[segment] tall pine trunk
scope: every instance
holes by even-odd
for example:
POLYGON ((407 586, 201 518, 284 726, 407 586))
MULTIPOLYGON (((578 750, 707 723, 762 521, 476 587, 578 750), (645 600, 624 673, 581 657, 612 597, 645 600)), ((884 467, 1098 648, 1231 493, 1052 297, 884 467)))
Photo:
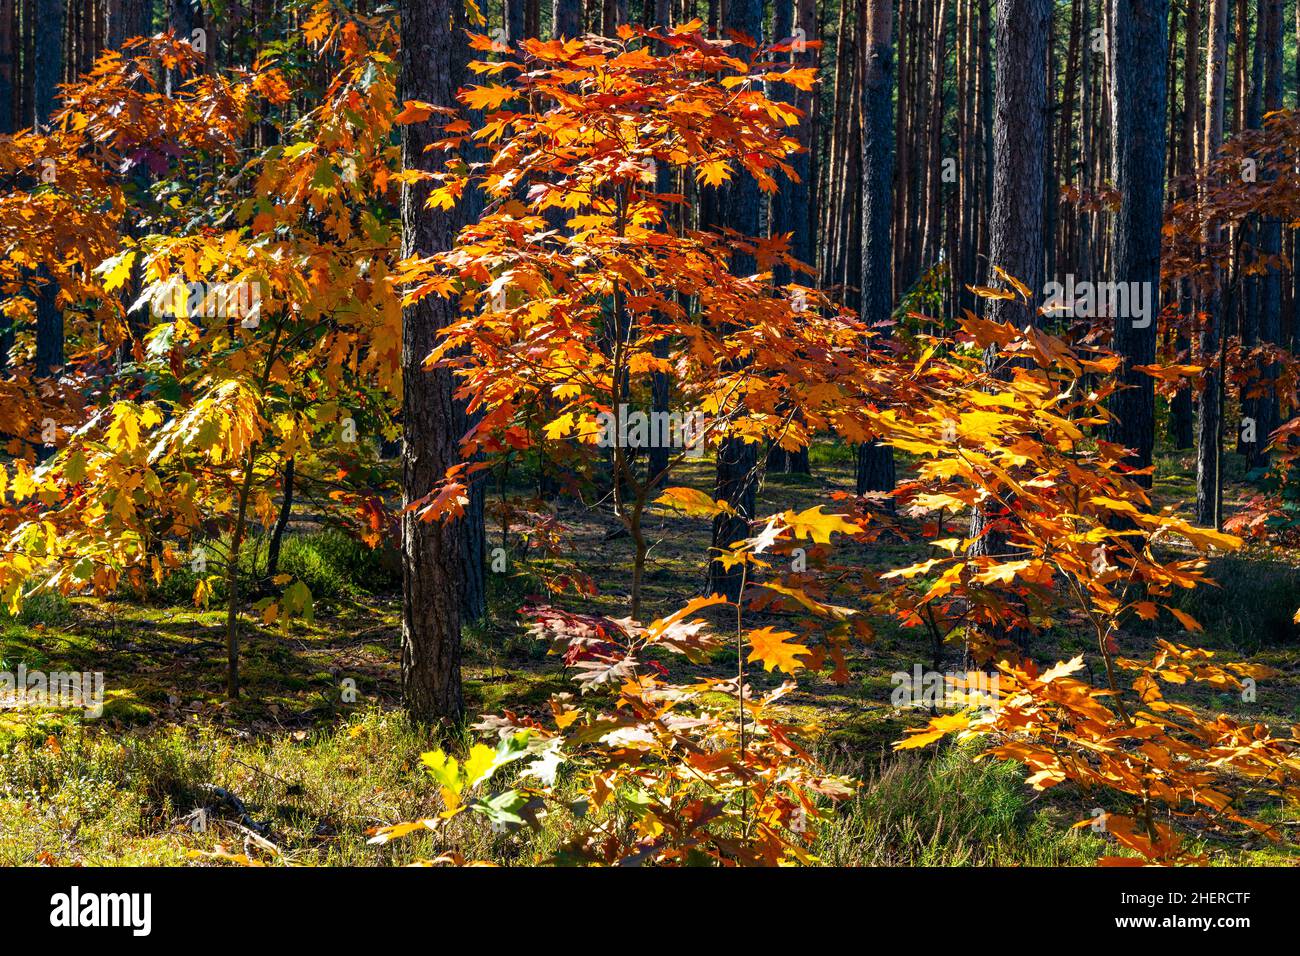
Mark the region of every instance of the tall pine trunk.
MULTIPOLYGON (((867 0, 862 103, 863 130, 861 152, 862 179, 861 278, 861 316, 870 325, 887 322, 892 314, 891 250, 893 161, 894 138, 892 108, 893 81, 892 0, 867 0)), ((872 441, 858 447, 856 483, 857 493, 893 491, 895 483, 895 465, 892 447, 872 441)))
MULTIPOLYGON (((1220 340, 1221 310, 1220 269, 1213 259, 1202 310, 1203 318, 1199 340, 1200 360, 1205 367, 1203 387, 1198 396, 1197 443, 1197 521, 1203 525, 1218 527, 1220 523, 1221 481, 1220 471, 1221 383, 1216 366, 1220 340)), ((1205 166, 1216 157, 1223 140, 1227 56, 1226 52, 1228 0, 1211 0, 1208 27, 1206 77, 1206 111, 1201 162, 1205 166)), ((1211 226, 1206 229, 1204 239, 1207 252, 1220 241, 1219 228, 1211 226)))
MULTIPOLYGON (((424 521, 403 508, 403 554, 402 688, 405 708, 415 721, 459 720, 463 713, 461 678, 461 594, 465 581, 463 522, 424 521)), ((451 372, 446 369, 424 370, 422 363, 438 342, 438 332, 455 318, 455 302, 431 295, 405 309, 403 317, 403 505, 425 496, 459 458, 457 420, 451 372)), ((400 4, 402 97, 455 108, 455 94, 464 77, 468 55, 464 6, 456 0, 403 0, 400 4)), ((465 214, 462 206, 449 211, 425 208, 428 183, 406 183, 400 199, 404 256, 433 254, 450 248, 465 214)), ((402 159, 404 168, 433 170, 440 161, 424 148, 439 137, 433 121, 402 127, 402 159)))
MULTIPOLYGON (((1263 113, 1282 109, 1282 0, 1261 0, 1258 29, 1262 39, 1258 47, 1263 52, 1263 113)), ((1264 275, 1259 278, 1259 309, 1257 330, 1260 344, 1280 345, 1282 341, 1282 295, 1281 274, 1274 264, 1270 264, 1264 275)), ((1250 462, 1253 469, 1267 466, 1268 457, 1265 451, 1270 433, 1280 425, 1277 395, 1272 390, 1278 375, 1278 366, 1270 364, 1263 369, 1264 392, 1255 404, 1256 422, 1255 441, 1250 448, 1250 462)), ((1275 216, 1269 216, 1258 222, 1257 229, 1261 256, 1271 263, 1275 263, 1281 251, 1281 221, 1275 216)), ((1266 172, 1270 164, 1261 161, 1261 166, 1266 172)))
MULTIPOLYGON (((1192 0, 1187 9, 1183 85, 1183 125, 1179 159, 1179 174, 1188 178, 1184 196, 1192 189, 1191 180, 1196 168, 1200 105, 1198 68, 1199 70, 1200 0, 1192 0)), ((1194 440, 1193 402, 1191 386, 1182 386, 1175 394, 1171 402, 1170 417, 1170 436, 1176 449, 1180 450, 1192 447, 1194 440)), ((1189 363, 1190 338, 1184 326, 1195 309, 1194 289, 1190 280, 1182 282, 1180 311, 1184 317, 1179 327, 1175 341, 1175 348, 1179 356, 1176 361, 1189 363)))
MULTIPOLYGON (((15 65, 15 0, 0 0, 0 136, 10 136, 16 128, 14 111, 15 91, 14 87, 15 65)), ((12 321, 8 316, 0 315, 0 374, 9 366, 9 353, 13 345, 14 333, 12 321)))
MULTIPOLYGON (((1112 0, 1110 75, 1113 93, 1110 121, 1114 183, 1121 196, 1112 234, 1112 280, 1130 288, 1128 313, 1114 316, 1113 347, 1123 360, 1122 379, 1124 387, 1113 396, 1109 407, 1115 418, 1109 429, 1110 440, 1134 451, 1128 462, 1137 469, 1151 465, 1155 430, 1154 379, 1132 367, 1152 364, 1155 359, 1159 308, 1161 231, 1163 210, 1166 137, 1166 77, 1169 0, 1112 0), (1139 317, 1133 308, 1134 292, 1145 297, 1147 312, 1139 317)), ((1149 486, 1149 475, 1138 479, 1149 486)))
MULTIPOLYGON (((999 322, 1009 322, 1023 328, 1037 323, 1037 297, 1043 285, 1044 205, 1043 201, 1045 116, 1047 105, 1046 69, 1051 0, 998 0, 996 23, 996 75, 995 90, 993 201, 990 222, 990 262, 1026 285, 1034 296, 1028 303, 1013 299, 995 299, 986 307, 989 319, 999 322)), ((1002 536, 989 526, 996 515, 978 507, 972 517, 970 554, 994 554, 1003 550, 1002 536)), ((997 369, 1000 359, 995 347, 990 347, 985 356, 989 369, 997 369)), ((1003 284, 996 274, 991 272, 989 284, 1003 284)))
MULTIPOLYGON (((754 516, 757 478, 757 445, 729 436, 719 443, 716 461, 715 498, 728 502, 734 509, 733 514, 720 514, 715 518, 712 530, 712 547, 724 549, 748 536, 750 522, 754 516)), ((720 198, 723 223, 743 236, 758 236, 760 228, 760 194, 757 181, 741 171, 724 187, 720 198)), ((725 7, 723 29, 746 35, 757 41, 762 38, 763 0, 730 0, 725 7)), ((733 600, 739 598, 742 568, 726 569, 718 560, 710 563, 709 583, 712 590, 733 600)), ((733 258, 732 269, 737 275, 750 275, 756 267, 752 256, 737 253, 733 258)))
MULTIPOLYGON (((33 64, 33 125, 45 125, 56 108, 57 84, 62 81, 64 44, 65 0, 36 0, 35 45, 33 64)), ((57 304, 57 285, 51 280, 44 283, 36 297, 36 324, 35 371, 37 376, 50 376, 64 363, 64 329, 63 314, 57 304)), ((50 280, 43 268, 39 275, 50 280)))

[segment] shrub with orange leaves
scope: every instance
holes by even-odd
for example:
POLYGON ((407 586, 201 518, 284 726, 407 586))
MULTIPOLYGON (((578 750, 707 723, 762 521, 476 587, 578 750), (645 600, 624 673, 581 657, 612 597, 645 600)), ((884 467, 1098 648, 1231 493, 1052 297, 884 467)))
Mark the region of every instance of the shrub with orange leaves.
MULTIPOLYGON (((572 668, 582 695, 553 695, 546 721, 511 712, 484 718, 476 728, 495 737, 498 745, 475 744, 462 765, 440 749, 423 755, 425 766, 440 786, 445 808, 437 817, 377 829, 372 841, 383 842, 423 830, 437 830, 465 811, 478 814, 499 829, 540 827, 543 818, 563 835, 560 847, 541 862, 613 865, 773 865, 816 862, 810 848, 829 805, 852 794, 854 782, 821 769, 805 747, 819 730, 808 722, 793 723, 780 702, 797 686, 791 679, 760 695, 745 678, 748 664, 793 676, 807 666, 814 652, 789 632, 744 626, 745 592, 736 603, 717 595, 692 600, 673 614, 644 626, 632 618, 616 620, 546 607, 530 608, 533 636, 548 641, 572 668), (735 674, 673 680, 665 663, 675 657, 700 664, 715 658, 734 642, 735 674), (491 784, 497 769, 517 761, 525 762, 513 785, 493 791, 491 784), (699 614, 714 607, 735 618, 734 634, 723 634, 699 614)), ((832 532, 858 530, 852 522, 818 511, 816 515, 787 513, 769 518, 762 533, 731 548, 723 557, 754 572, 769 567, 761 556, 779 543, 802 538, 828 540, 832 532)))
POLYGON ((1276 737, 1267 727, 1209 715, 1165 697, 1165 686, 1199 682, 1236 690, 1271 673, 1257 664, 1213 664, 1212 653, 1158 638, 1149 659, 1122 657, 1119 640, 1132 620, 1157 621, 1162 608, 1186 630, 1200 631, 1200 624, 1170 602, 1172 591, 1210 584, 1202 557, 1178 557, 1178 548, 1230 551, 1242 542, 1230 535, 1191 526, 1169 510, 1153 511, 1145 490, 1132 479, 1121 449, 1086 437, 1083 428, 1104 424, 1111 381, 1089 388, 1084 374, 1113 369, 1113 359, 1084 355, 1043 333, 969 319, 962 323, 972 356, 952 355, 923 376, 930 382, 934 403, 919 414, 880 416, 894 446, 920 456, 916 478, 898 489, 905 514, 931 522, 935 558, 881 575, 888 586, 875 599, 878 609, 931 630, 936 641, 965 640, 972 656, 996 675, 992 700, 967 698, 968 709, 936 718, 895 746, 921 747, 951 735, 989 739, 987 755, 1018 760, 1033 771, 1027 782, 1041 790, 1070 781, 1087 791, 1104 789, 1128 801, 1130 810, 1080 822, 1104 827, 1119 843, 1155 863, 1191 862, 1174 821, 1202 830, 1244 827, 1279 840, 1278 829, 1251 818, 1248 803, 1267 796, 1293 802, 1300 794, 1300 732, 1276 737), (1086 665, 1082 655, 1043 672, 1004 636, 1007 622, 1030 633, 1062 620, 1087 629, 1094 639, 1103 674, 1099 685, 1077 676, 1086 665), (971 539, 943 532, 944 516, 994 506, 1005 547, 995 556, 966 554, 971 539), (970 366, 990 343, 1018 360, 1006 378, 982 376, 970 366))

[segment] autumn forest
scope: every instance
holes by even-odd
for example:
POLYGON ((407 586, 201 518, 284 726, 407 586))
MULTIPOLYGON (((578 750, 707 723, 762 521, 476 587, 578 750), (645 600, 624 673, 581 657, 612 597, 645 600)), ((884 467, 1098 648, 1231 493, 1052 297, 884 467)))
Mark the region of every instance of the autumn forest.
MULTIPOLYGON (((239 874, 342 867, 1052 867, 1109 874, 1144 865, 1238 874, 1300 862, 1300 4, 1274 0, 173 0, 0 0, 0 866, 47 868, 174 867, 239 874)), ((49 903, 54 928, 136 924, 75 886, 49 903)), ((1231 899, 1168 917, 1241 927, 1231 899)), ((1117 889, 1101 914, 1112 928, 1126 912, 1117 889)))

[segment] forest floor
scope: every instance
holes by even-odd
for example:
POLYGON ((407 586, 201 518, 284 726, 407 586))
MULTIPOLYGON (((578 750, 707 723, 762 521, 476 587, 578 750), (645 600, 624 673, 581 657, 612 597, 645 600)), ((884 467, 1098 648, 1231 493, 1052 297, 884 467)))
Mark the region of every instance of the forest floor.
MULTIPOLYGON (((439 835, 424 834, 382 846, 367 844, 366 830, 435 814, 440 800, 418 757, 436 743, 401 717, 399 703, 400 600, 391 574, 338 535, 302 532, 287 540, 282 568, 307 580, 317 601, 314 621, 281 628, 244 617, 241 700, 224 700, 224 611, 193 608, 184 582, 147 600, 38 597, 15 619, 0 618, 0 670, 104 671, 107 703, 98 721, 67 712, 0 711, 0 865, 184 865, 243 853, 256 862, 336 865, 405 864, 454 847, 468 858, 527 864, 561 836, 497 834, 463 814, 439 835), (242 810, 214 793, 236 795, 242 810)), ((927 637, 875 620, 876 637, 852 650, 847 684, 804 673, 786 705, 822 728, 813 750, 831 768, 860 776, 865 785, 824 831, 816 851, 827 864, 905 864, 1087 865, 1116 848, 1074 822, 1087 818, 1097 798, 1065 785, 1040 795, 1023 784, 1023 767, 975 760, 969 747, 896 757, 890 745, 929 714, 891 706, 892 674, 931 662, 927 637)), ((1201 710, 1278 724, 1300 722, 1300 630, 1291 621, 1300 597, 1300 570, 1278 551, 1213 558, 1211 573, 1221 587, 1189 593, 1181 606, 1206 626, 1195 642, 1229 659, 1247 658, 1274 667, 1280 675, 1260 683, 1255 701, 1198 687, 1179 698, 1201 710)), ((545 563, 524 561, 490 577, 490 620, 467 633, 464 668, 467 712, 543 713, 550 694, 577 688, 541 642, 530 638, 514 611, 539 588, 545 563)), ((582 569, 601 587, 598 596, 554 599, 573 610, 625 617, 631 548, 610 512, 566 500, 558 510, 582 569)), ((655 509, 644 618, 669 614, 702 590, 709 523, 655 509)), ((814 477, 770 475, 760 494, 759 514, 828 505, 831 492, 853 490, 849 453, 829 446, 814 450, 814 477)), ((1295 863, 1288 851, 1260 839, 1232 843, 1204 841, 1215 863, 1295 863)), ((1047 664, 1091 652, 1092 636, 1059 625, 1035 641, 1033 655, 1047 664)), ((836 556, 882 570, 918 561, 923 544, 881 542, 836 556)), ((1185 478, 1157 481, 1158 503, 1188 502, 1195 493, 1185 478)), ((1296 808, 1261 806, 1258 815, 1300 838, 1296 808)), ((700 460, 672 481, 708 489, 711 463, 700 460)), ((1152 631, 1120 635, 1122 651, 1136 655, 1150 646, 1152 631)), ((1187 462, 1167 455, 1157 474, 1191 474, 1187 462)), ((780 682, 759 670, 747 675, 760 689, 780 682)), ((1244 494, 1237 474, 1225 511, 1244 494)))

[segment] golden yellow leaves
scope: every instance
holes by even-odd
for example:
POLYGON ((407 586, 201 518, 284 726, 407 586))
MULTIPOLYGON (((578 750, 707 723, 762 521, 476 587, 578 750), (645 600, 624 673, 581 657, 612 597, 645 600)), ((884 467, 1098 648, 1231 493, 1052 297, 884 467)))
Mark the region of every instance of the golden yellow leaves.
POLYGON ((856 534, 861 531, 860 525, 846 520, 846 516, 837 514, 824 514, 820 505, 797 513, 792 511, 784 513, 782 517, 796 537, 808 537, 815 543, 830 543, 832 533, 856 534))
POLYGON ((445 180, 441 185, 430 191, 425 204, 426 208, 448 210, 453 209, 460 200, 468 183, 467 177, 452 177, 445 180))
POLYGON ((1194 526, 1188 522, 1171 514, 1150 515, 1141 513, 1135 519, 1143 526, 1151 529, 1153 540, 1170 532, 1183 537, 1199 550, 1217 549, 1224 551, 1234 551, 1241 548, 1243 540, 1236 536, 1194 526))
POLYGON ((138 447, 142 425, 147 428, 161 421, 161 416, 155 408, 146 408, 142 414, 140 408, 129 402, 118 402, 112 407, 111 421, 105 436, 110 447, 126 451, 133 451, 138 447))
POLYGON ((751 651, 747 660, 751 662, 758 661, 762 663, 766 671, 783 670, 791 674, 804 666, 797 658, 809 655, 810 651, 807 646, 789 642, 797 636, 793 632, 777 631, 769 626, 747 632, 746 639, 751 647, 751 651))
POLYGON ((944 715, 931 719, 925 728, 906 730, 907 736, 893 745, 895 750, 917 749, 938 741, 949 734, 965 730, 970 727, 971 721, 967 715, 960 714, 944 715))
POLYGON ((1160 380, 1170 382, 1178 382, 1188 378, 1194 378, 1204 372, 1204 367, 1193 365, 1168 364, 1166 365, 1136 365, 1132 367, 1134 371, 1142 372, 1160 380))
POLYGON ((1195 632, 1202 631, 1203 627, 1194 618, 1182 611, 1166 604, 1165 607, 1188 631, 1195 632))
POLYGON ((543 433, 547 439, 554 440, 564 438, 574 430, 575 417, 574 413, 564 413, 544 426, 543 433))
POLYGON ((725 500, 716 500, 700 490, 687 487, 672 487, 667 489, 656 499, 656 503, 665 505, 690 516, 711 518, 719 514, 734 513, 734 509, 725 500))
POLYGON ((1066 662, 1059 663, 1045 672, 1037 679, 1044 684, 1048 684, 1060 678, 1066 677, 1084 668, 1083 656, 1079 655, 1066 662))
POLYGON ((310 15, 303 23, 302 28, 304 36, 310 45, 319 46, 330 32, 334 25, 334 16, 329 3, 323 0, 313 7, 310 15))
POLYGON ((102 263, 95 271, 103 275, 103 287, 105 292, 111 293, 123 287, 131 274, 131 270, 137 254, 136 250, 128 249, 102 263))
POLYGON ((504 103, 519 96, 518 92, 513 88, 497 84, 489 84, 482 86, 468 86, 459 93, 459 99, 471 109, 489 111, 496 110, 504 103))
POLYGON ((435 113, 442 115, 455 115, 455 110, 418 100, 404 100, 402 109, 393 119, 393 123, 399 125, 413 124, 423 122, 435 113))
POLYGON ((732 172, 731 164, 724 160, 712 160, 700 164, 696 172, 697 179, 705 185, 713 187, 720 186, 731 178, 732 172))
POLYGON ((1130 502, 1126 501, 1122 501, 1103 496, 1094 496, 1089 499, 1090 504, 1112 511, 1135 515, 1139 513, 1138 508, 1130 502))
POLYGON ((277 68, 267 68, 258 71, 252 78, 252 87, 259 94, 264 97, 273 105, 282 105, 292 99, 292 93, 283 75, 277 68))

